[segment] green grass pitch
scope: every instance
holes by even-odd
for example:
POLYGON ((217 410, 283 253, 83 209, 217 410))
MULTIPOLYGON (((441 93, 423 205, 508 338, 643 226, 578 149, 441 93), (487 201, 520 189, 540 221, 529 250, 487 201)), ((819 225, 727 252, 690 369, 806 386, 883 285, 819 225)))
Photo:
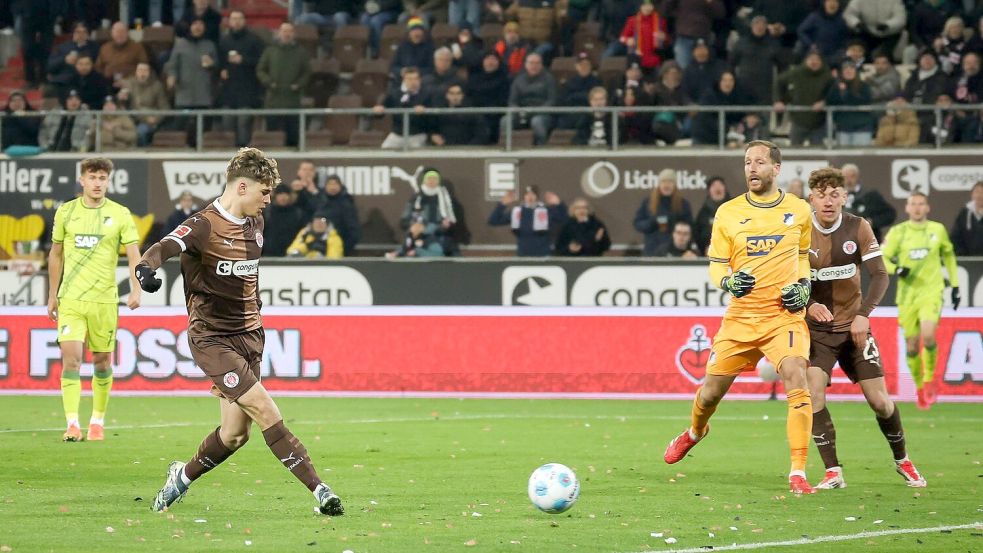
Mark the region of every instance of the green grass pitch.
MULTIPOLYGON (((929 481, 926 490, 908 489, 893 469, 890 453, 866 404, 832 404, 848 488, 794 498, 787 493, 788 454, 785 435, 786 402, 724 401, 713 420, 713 434, 678 465, 666 466, 661 459, 666 443, 688 423, 689 401, 496 400, 279 398, 287 426, 305 442, 322 477, 343 497, 348 514, 332 520, 312 514, 314 499, 272 456, 256 428, 250 444, 192 486, 186 498, 165 514, 152 513, 149 506, 171 460, 186 460, 218 420, 218 403, 212 398, 113 397, 105 443, 60 443, 63 416, 59 397, 2 397, 3 413, 0 434, 0 550, 17 552, 242 551, 420 552, 424 551, 567 552, 634 552, 760 544, 789 540, 888 531, 887 535, 774 549, 802 551, 983 551, 983 526, 905 534, 900 530, 964 525, 983 521, 983 406, 966 404, 937 405, 928 413, 901 404, 911 457, 929 481), (536 511, 526 497, 527 477, 538 465, 549 460, 567 464, 577 472, 583 489, 578 503, 567 513, 553 516, 536 511)), ((809 479, 817 483, 823 472, 815 447, 810 448, 809 479)), ((92 401, 83 397, 84 418, 92 401)))

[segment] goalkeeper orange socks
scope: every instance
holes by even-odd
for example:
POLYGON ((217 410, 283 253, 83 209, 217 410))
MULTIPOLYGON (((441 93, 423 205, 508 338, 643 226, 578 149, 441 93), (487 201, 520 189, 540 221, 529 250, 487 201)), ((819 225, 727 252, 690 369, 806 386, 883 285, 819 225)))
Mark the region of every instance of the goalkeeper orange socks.
POLYGON ((716 405, 704 407, 700 405, 700 396, 702 389, 702 385, 696 392, 691 415, 692 420, 690 433, 693 439, 697 440, 703 436, 706 432, 706 428, 709 420, 716 409, 716 405))
POLYGON ((811 398, 809 391, 805 389, 792 389, 787 392, 788 411, 787 426, 787 432, 791 455, 791 471, 804 473, 806 465, 809 442, 812 430, 813 416, 811 398))

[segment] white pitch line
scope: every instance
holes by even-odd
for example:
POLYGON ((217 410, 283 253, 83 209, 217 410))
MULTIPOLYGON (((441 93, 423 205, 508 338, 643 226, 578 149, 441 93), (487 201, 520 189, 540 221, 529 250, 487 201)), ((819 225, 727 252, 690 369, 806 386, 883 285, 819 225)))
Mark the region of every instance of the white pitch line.
POLYGON ((729 545, 725 546, 707 546, 684 549, 653 550, 642 553, 700 553, 742 550, 752 550, 773 547, 783 547, 845 541, 868 538, 896 535, 929 533, 969 529, 983 529, 983 522, 975 522, 968 524, 941 526, 926 528, 904 528, 876 531, 867 531, 853 534, 821 536, 814 538, 803 538, 792 540, 729 545))

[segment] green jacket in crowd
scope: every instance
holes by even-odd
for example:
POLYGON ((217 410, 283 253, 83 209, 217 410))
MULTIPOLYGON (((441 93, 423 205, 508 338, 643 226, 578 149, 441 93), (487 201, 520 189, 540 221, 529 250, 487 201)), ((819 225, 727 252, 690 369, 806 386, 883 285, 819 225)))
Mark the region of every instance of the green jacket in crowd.
MULTIPOLYGON (((828 68, 825 63, 816 71, 812 71, 804 63, 795 66, 779 76, 775 83, 775 90, 774 99, 790 106, 812 106, 815 102, 826 99, 828 90, 833 83, 833 79, 828 68)), ((798 111, 789 113, 790 120, 795 124, 806 129, 815 129, 821 127, 825 120, 825 111, 807 112, 798 111)))
POLYGON ((296 42, 289 44, 275 42, 264 50, 257 67, 257 77, 266 89, 265 108, 274 109, 299 108, 301 104, 301 98, 310 76, 310 58, 306 50, 296 42))

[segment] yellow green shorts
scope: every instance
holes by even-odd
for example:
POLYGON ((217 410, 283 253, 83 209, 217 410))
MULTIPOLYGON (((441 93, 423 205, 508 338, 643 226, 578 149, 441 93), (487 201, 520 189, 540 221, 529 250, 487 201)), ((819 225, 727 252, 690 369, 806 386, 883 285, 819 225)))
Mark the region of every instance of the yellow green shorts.
POLYGON ((941 294, 929 294, 921 297, 914 301, 898 305, 898 322, 906 338, 912 338, 918 336, 920 332, 920 324, 923 322, 939 322, 943 301, 941 294))
POLYGON ((118 304, 88 302, 88 301, 63 298, 59 300, 58 311, 58 342, 85 341, 90 352, 114 352, 116 343, 116 334, 118 323, 118 304))

